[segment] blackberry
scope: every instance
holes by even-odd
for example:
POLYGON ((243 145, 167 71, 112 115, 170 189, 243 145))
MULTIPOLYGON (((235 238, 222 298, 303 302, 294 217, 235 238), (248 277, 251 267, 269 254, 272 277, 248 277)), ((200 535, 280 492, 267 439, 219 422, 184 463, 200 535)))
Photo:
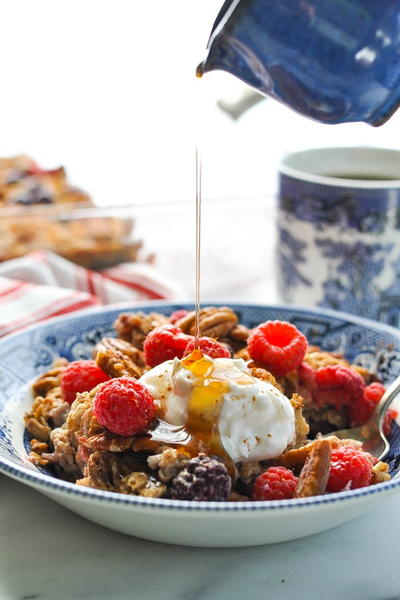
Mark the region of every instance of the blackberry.
POLYGON ((171 499, 203 501, 226 501, 230 495, 232 482, 230 476, 224 463, 220 460, 216 458, 211 458, 202 453, 196 457, 189 460, 187 464, 172 481, 170 492, 171 499))

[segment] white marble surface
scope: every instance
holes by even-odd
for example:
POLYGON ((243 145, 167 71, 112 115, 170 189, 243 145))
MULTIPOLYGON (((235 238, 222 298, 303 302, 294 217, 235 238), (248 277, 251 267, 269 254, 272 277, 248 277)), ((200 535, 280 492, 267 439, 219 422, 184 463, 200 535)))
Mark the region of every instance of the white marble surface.
POLYGON ((234 599, 309 600, 398 600, 400 596, 400 581, 398 571, 398 550, 400 535, 398 512, 399 498, 395 496, 385 501, 379 509, 336 529, 304 539, 271 546, 236 549, 202 549, 167 546, 124 536, 86 521, 22 484, 0 475, 0 600, 132 600, 230 600, 234 599))

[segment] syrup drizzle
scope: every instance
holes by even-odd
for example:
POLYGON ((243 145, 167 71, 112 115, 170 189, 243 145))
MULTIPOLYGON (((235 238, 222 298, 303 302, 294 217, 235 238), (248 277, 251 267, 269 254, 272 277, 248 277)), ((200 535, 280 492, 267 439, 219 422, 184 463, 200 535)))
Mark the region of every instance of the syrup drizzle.
POLYGON ((201 211, 202 189, 202 163, 199 149, 197 145, 196 150, 196 246, 195 253, 196 251, 195 260, 195 335, 194 348, 197 349, 198 347, 200 335, 200 320, 199 316, 200 310, 200 270, 201 248, 201 211))
POLYGON ((158 415, 159 419, 155 429, 136 439, 133 445, 133 450, 137 452, 157 452, 162 443, 174 446, 181 452, 194 456, 202 452, 222 458, 231 476, 235 476, 236 470, 235 464, 227 453, 222 443, 218 427, 218 422, 224 399, 224 395, 229 389, 229 381, 233 381, 238 384, 249 385, 255 380, 234 366, 226 364, 216 365, 214 361, 203 355, 199 347, 200 329, 200 273, 201 251, 201 213, 202 191, 202 164, 200 152, 197 145, 196 150, 196 235, 195 258, 195 340, 194 349, 191 354, 181 360, 179 368, 183 368, 191 372, 195 378, 195 383, 188 399, 187 412, 187 420, 184 426, 173 426, 164 421, 165 414, 162 410, 158 415))

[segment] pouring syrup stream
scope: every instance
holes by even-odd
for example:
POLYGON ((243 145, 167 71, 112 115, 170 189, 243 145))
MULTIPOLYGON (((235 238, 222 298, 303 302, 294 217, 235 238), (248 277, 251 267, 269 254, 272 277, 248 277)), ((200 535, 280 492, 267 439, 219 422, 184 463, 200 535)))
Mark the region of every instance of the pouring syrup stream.
POLYGON ((190 456, 195 456, 200 452, 204 452, 221 457, 224 461, 231 475, 235 474, 235 465, 223 447, 218 428, 218 420, 223 402, 224 393, 228 390, 228 381, 234 379, 243 383, 249 383, 250 379, 246 377, 240 372, 231 367, 219 368, 204 356, 199 346, 200 333, 200 274, 201 252, 201 214, 202 192, 202 162, 199 147, 196 145, 196 204, 195 283, 195 331, 194 350, 187 356, 181 360, 181 365, 195 376, 196 381, 188 401, 188 410, 187 421, 184 426, 173 426, 163 420, 165 415, 161 412, 157 427, 144 436, 136 439, 133 445, 134 451, 158 451, 159 446, 163 443, 167 443, 177 448, 190 456))
POLYGON ((201 247, 201 211, 202 189, 202 162, 199 147, 196 145, 196 238, 195 261, 195 335, 194 348, 198 350, 200 334, 200 320, 199 316, 200 310, 200 269, 201 247))

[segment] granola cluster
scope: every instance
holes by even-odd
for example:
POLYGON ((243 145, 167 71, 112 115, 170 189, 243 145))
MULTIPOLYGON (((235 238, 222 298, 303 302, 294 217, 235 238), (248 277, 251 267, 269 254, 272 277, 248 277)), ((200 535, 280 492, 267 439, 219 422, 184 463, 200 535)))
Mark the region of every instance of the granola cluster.
MULTIPOLYGON (((79 485, 108 491, 142 496, 187 499, 241 501, 251 499, 254 485, 270 469, 288 469, 295 479, 294 497, 306 497, 326 493, 333 454, 341 447, 351 447, 361 451, 359 442, 352 440, 338 440, 333 430, 349 426, 345 410, 334 405, 318 406, 313 399, 312 386, 305 383, 304 372, 298 369, 278 378, 251 359, 246 344, 250 331, 240 323, 234 311, 227 307, 207 307, 200 311, 200 333, 218 340, 229 348, 233 357, 247 359, 250 375, 275 387, 289 398, 295 414, 295 438, 281 455, 271 460, 242 462, 232 465, 216 456, 209 456, 200 443, 195 454, 189 452, 184 431, 155 419, 149 431, 133 435, 117 435, 98 422, 94 412, 96 393, 101 385, 78 394, 71 405, 64 401, 61 386, 62 375, 68 363, 65 359, 58 359, 50 371, 39 377, 33 386, 34 401, 31 410, 25 416, 26 427, 31 437, 31 460, 39 466, 53 469, 56 475, 79 485), (331 436, 322 438, 321 433, 333 432, 331 436)), ((169 317, 156 313, 121 313, 114 324, 118 337, 102 339, 93 351, 93 357, 99 367, 112 379, 123 377, 138 379, 150 368, 145 363, 143 344, 148 334, 156 328, 172 323, 169 317)), ((341 356, 308 346, 303 362, 314 370, 336 365, 355 370, 367 384, 375 379, 373 375, 348 362, 341 356)), ((371 461, 370 484, 380 483, 390 478, 386 463, 371 461)), ((194 335, 194 315, 191 311, 173 323, 186 334, 194 335)))

